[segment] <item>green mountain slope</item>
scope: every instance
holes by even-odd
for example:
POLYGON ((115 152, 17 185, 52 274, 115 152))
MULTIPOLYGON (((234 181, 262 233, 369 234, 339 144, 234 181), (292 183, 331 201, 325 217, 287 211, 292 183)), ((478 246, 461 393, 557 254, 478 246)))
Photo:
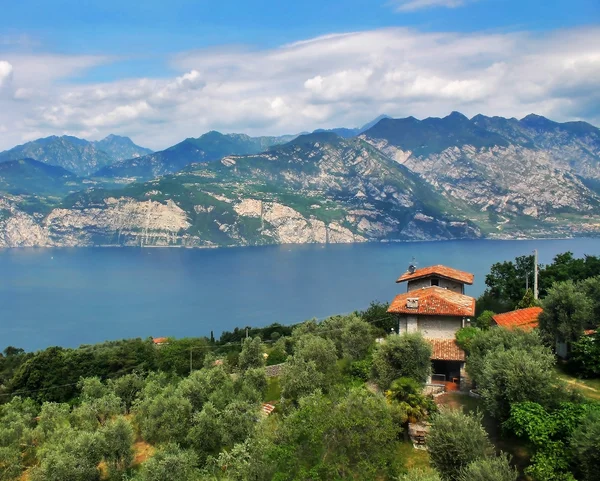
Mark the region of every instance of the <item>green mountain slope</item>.
POLYGON ((196 163, 179 172, 141 183, 132 183, 119 190, 94 188, 67 196, 59 208, 52 210, 41 222, 48 244, 59 245, 67 240, 74 245, 155 245, 220 246, 318 242, 323 243, 360 242, 372 240, 412 240, 478 237, 478 230, 453 214, 446 200, 415 175, 360 139, 343 139, 331 133, 318 133, 298 137, 293 141, 258 154, 224 157, 220 161, 196 163))
POLYGON ((85 187, 81 179, 76 176, 72 173, 60 167, 45 164, 32 159, 21 159, 19 160, 9 161, 0 163, 0 192, 17 195, 26 194, 44 196, 62 196, 75 191, 80 190, 85 187))
POLYGON ((242 134, 222 134, 215 131, 211 131, 197 138, 189 138, 165 150, 141 157, 122 161, 98 170, 95 175, 99 177, 115 178, 113 177, 135 178, 143 180, 178 171, 190 164, 196 162, 210 162, 221 158, 227 155, 241 155, 261 152, 273 145, 281 144, 290 140, 294 136, 270 137, 252 137, 242 134))

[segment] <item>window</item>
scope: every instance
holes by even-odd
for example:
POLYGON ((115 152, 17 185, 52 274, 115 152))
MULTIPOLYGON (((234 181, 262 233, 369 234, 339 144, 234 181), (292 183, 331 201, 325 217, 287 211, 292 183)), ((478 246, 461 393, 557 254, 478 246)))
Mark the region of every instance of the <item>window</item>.
POLYGON ((431 281, 431 286, 439 286, 439 279, 437 278, 432 278, 431 281))

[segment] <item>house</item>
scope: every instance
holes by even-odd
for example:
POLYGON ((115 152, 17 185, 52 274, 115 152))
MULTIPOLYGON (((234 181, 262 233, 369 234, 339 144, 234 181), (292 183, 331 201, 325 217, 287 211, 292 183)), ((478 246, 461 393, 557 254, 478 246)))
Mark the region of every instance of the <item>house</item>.
POLYGON ((397 283, 407 282, 407 291, 395 297, 387 312, 397 315, 398 323, 398 333, 422 332, 423 337, 432 345, 432 381, 459 384, 466 389, 465 352, 455 343, 455 332, 468 325, 475 312, 475 298, 465 295, 465 285, 472 285, 474 278, 473 274, 441 265, 436 265, 420 269, 410 266, 408 271, 398 278, 397 283))
POLYGON ((168 344, 169 338, 167 337, 160 337, 158 338, 153 338, 153 342, 155 346, 160 346, 164 344, 168 344))
POLYGON ((510 330, 517 329, 528 331, 538 327, 538 319, 543 310, 541 307, 530 307, 516 310, 500 314, 496 314, 492 318, 496 326, 503 327, 510 330))

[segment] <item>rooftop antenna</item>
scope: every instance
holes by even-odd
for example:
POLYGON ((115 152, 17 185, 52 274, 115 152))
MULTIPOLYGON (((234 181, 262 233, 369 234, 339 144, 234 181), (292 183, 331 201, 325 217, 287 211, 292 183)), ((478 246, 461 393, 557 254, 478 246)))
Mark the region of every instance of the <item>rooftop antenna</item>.
POLYGON ((410 264, 409 264, 408 268, 408 272, 412 274, 416 271, 416 261, 414 257, 413 257, 410 264))

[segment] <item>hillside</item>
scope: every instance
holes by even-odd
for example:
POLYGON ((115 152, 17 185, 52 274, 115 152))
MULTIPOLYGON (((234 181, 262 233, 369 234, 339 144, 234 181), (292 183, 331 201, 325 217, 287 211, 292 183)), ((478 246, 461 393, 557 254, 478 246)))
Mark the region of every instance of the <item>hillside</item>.
POLYGON ((302 136, 289 143, 257 155, 228 156, 217 162, 192 164, 185 171, 148 182, 131 184, 119 191, 96 189, 68 196, 60 208, 53 209, 40 225, 45 245, 89 245, 100 244, 205 246, 316 242, 329 243, 377 240, 419 240, 480 236, 476 228, 449 215, 446 202, 416 176, 360 139, 342 139, 331 132, 302 136))
POLYGON ((49 195, 59 196, 67 194, 74 191, 80 190, 84 187, 81 180, 72 173, 62 168, 42 163, 32 159, 21 159, 19 160, 9 161, 0 163, 0 192, 17 195, 21 194, 38 195, 44 196, 49 195))
POLYGON ((176 245, 200 247, 285 243, 431 240, 461 238, 530 238, 597 234, 600 230, 600 180, 596 177, 598 128, 582 123, 559 124, 533 115, 520 120, 478 116, 470 120, 456 111, 447 117, 423 119, 382 119, 357 137, 345 138, 326 131, 302 135, 284 144, 285 137, 258 137, 210 132, 196 139, 188 139, 164 151, 121 161, 98 171, 99 177, 75 181, 59 173, 38 171, 41 166, 8 164, 16 172, 4 180, 3 216, 0 220, 1 246, 30 245, 84 246, 89 245, 176 245), (29 173, 15 173, 26 168, 29 173))
POLYGON ((134 156, 148 153, 148 149, 137 146, 128 138, 115 136, 110 136, 100 141, 92 142, 72 136, 51 136, 26 143, 0 153, 0 162, 28 158, 51 165, 61 167, 74 173, 79 176, 86 176, 105 166, 109 165, 125 156, 134 156))
POLYGON ((242 134, 222 134, 215 131, 211 131, 197 138, 189 138, 167 149, 144 156, 121 161, 98 170, 95 175, 99 177, 114 178, 118 177, 127 178, 135 178, 139 180, 148 180, 159 176, 178 171, 195 162, 209 162, 217 160, 227 155, 241 155, 259 153, 274 145, 281 144, 290 140, 295 136, 269 137, 252 137, 242 134))
POLYGON ((476 212, 472 220, 482 227, 488 235, 503 236, 508 231, 537 228, 544 223, 559 225, 561 221, 567 222, 574 216, 595 219, 599 212, 600 198, 590 187, 594 180, 600 156, 594 150, 594 143, 599 131, 590 125, 581 136, 577 131, 567 136, 565 124, 550 122, 538 122, 536 129, 531 127, 531 115, 522 120, 480 117, 470 120, 458 113, 453 113, 445 118, 419 120, 412 118, 383 120, 360 136, 360 137, 415 173, 437 190, 453 205, 464 205, 476 212), (586 156, 578 154, 586 151, 586 156))

